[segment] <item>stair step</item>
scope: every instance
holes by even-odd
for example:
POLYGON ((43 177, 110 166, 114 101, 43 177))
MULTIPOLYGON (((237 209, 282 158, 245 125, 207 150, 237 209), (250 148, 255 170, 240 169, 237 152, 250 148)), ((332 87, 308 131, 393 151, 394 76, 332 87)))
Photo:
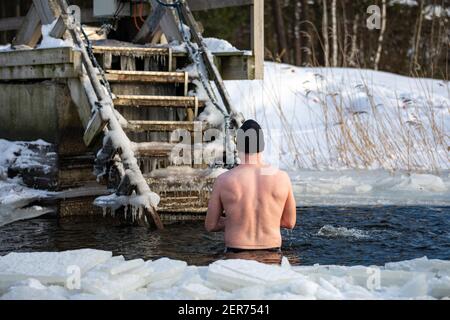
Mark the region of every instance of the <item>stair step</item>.
POLYGON ((171 153, 176 144, 171 143, 161 142, 143 142, 141 143, 134 143, 134 151, 136 156, 141 157, 156 157, 154 158, 163 157, 168 157, 171 153))
POLYGON ((111 70, 107 70, 106 75, 106 79, 110 82, 138 82, 161 83, 183 83, 187 84, 189 81, 189 77, 187 72, 168 72, 146 71, 127 71, 111 70))
POLYGON ((165 56, 171 55, 171 48, 159 48, 139 47, 135 47, 101 46, 93 46, 93 50, 94 54, 99 54, 110 53, 114 55, 128 56, 139 57, 148 56, 163 55, 167 55, 165 56))
POLYGON ((204 123, 197 121, 153 121, 143 120, 141 121, 137 120, 128 121, 128 126, 124 129, 129 132, 143 132, 147 131, 158 132, 170 132, 174 131, 178 129, 182 129, 193 132, 196 131, 205 131, 208 127, 204 123))
POLYGON ((117 106, 150 107, 154 107, 189 108, 201 107, 205 107, 205 101, 198 100, 198 97, 165 96, 159 96, 137 95, 117 95, 114 100, 114 105, 117 106))

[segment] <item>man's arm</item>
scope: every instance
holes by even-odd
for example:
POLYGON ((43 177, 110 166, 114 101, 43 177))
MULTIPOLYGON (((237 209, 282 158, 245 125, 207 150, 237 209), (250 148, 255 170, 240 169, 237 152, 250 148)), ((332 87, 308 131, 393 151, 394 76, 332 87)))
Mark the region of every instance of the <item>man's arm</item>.
POLYGON ((205 227, 208 232, 219 232, 225 230, 225 218, 222 217, 223 211, 223 206, 220 197, 220 191, 222 182, 219 176, 215 182, 208 206, 208 210, 205 222, 205 227))
POLYGON ((281 227, 284 228, 288 229, 292 229, 295 227, 296 223, 296 204, 294 196, 291 182, 288 176, 287 177, 287 182, 289 186, 289 192, 288 197, 286 201, 283 213, 281 220, 281 227))

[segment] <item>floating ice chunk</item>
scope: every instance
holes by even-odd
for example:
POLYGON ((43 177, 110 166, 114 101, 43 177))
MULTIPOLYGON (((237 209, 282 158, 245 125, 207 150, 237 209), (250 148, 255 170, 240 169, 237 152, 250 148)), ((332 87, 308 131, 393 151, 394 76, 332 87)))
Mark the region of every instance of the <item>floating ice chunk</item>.
POLYGON ((281 263, 281 267, 285 269, 289 269, 287 270, 291 269, 291 266, 289 261, 287 257, 283 257, 281 263))
POLYGON ((64 284, 69 274, 69 267, 75 266, 79 268, 82 274, 96 266, 106 261, 111 258, 112 254, 111 252, 89 249, 78 250, 59 252, 45 252, 23 253, 12 253, 0 258, 0 281, 18 281, 29 278, 35 278, 43 283, 53 283, 64 284))
POLYGON ((360 185, 355 187, 355 192, 360 194, 363 193, 367 193, 371 191, 372 191, 373 187, 371 185, 365 184, 360 185))
POLYGON ((135 274, 124 274, 113 276, 107 273, 96 271, 91 271, 84 276, 81 282, 82 290, 89 293, 105 296, 112 299, 119 298, 122 294, 144 287, 148 282, 148 280, 135 274))
POLYGON ((262 285, 255 285, 257 286, 252 286, 236 289, 232 292, 233 299, 240 300, 260 300, 264 299, 266 292, 266 288, 262 285))
POLYGON ((54 286, 48 287, 44 286, 41 282, 36 279, 30 279, 20 282, 13 286, 9 288, 8 292, 0 298, 2 300, 66 300, 69 295, 67 291, 62 287, 54 286))
POLYGON ((414 259, 405 261, 386 263, 385 265, 385 269, 390 270, 398 270, 409 271, 424 272, 446 274, 450 275, 450 261, 439 260, 433 259, 428 259, 426 256, 421 258, 414 259))
POLYGON ((320 286, 316 283, 307 279, 307 277, 302 277, 290 284, 290 290, 294 293, 308 298, 312 298, 316 296, 315 295, 319 287, 320 286))
POLYGON ((428 284, 429 286, 429 295, 438 299, 441 299, 446 297, 450 297, 450 276, 443 276, 445 277, 435 278, 431 279, 428 284))
POLYGON ((191 284, 186 284, 182 286, 181 285, 180 292, 181 294, 185 295, 189 298, 197 300, 210 300, 215 298, 217 292, 213 289, 209 288, 206 286, 202 284, 198 283, 189 283, 191 284))
POLYGON ((428 287, 427 278, 425 274, 420 274, 415 277, 410 279, 411 280, 398 290, 398 297, 403 298, 423 298, 427 296, 428 292, 428 287))
POLYGON ((429 174, 411 174, 409 177, 403 176, 401 182, 392 188, 393 190, 406 191, 416 191, 421 190, 431 192, 436 192, 438 193, 447 191, 447 188, 441 177, 429 174))
POLYGON ((329 225, 325 225, 318 231, 317 235, 327 237, 333 238, 338 237, 350 237, 358 239, 365 239, 370 238, 368 232, 361 230, 352 228, 348 229, 344 227, 336 227, 329 225))
POLYGON ((182 274, 180 278, 176 283, 176 285, 181 285, 179 286, 190 284, 202 284, 205 282, 204 278, 200 275, 199 268, 195 266, 188 266, 182 274))
POLYGON ((169 279, 182 274, 187 267, 187 263, 183 261, 176 260, 172 260, 167 258, 162 258, 155 261, 150 262, 149 266, 155 271, 152 275, 152 279, 156 280, 169 279))
POLYGON ((231 290, 243 287, 261 285, 273 285, 286 283, 297 278, 298 274, 295 272, 278 266, 262 264, 255 261, 245 260, 224 260, 222 261, 217 261, 210 265, 208 271, 207 279, 222 289, 231 291, 231 290))
POLYGON ((110 269, 110 273, 111 275, 115 275, 119 274, 135 269, 144 265, 144 260, 142 259, 134 259, 136 260, 132 260, 124 262, 123 263, 113 267, 110 269))

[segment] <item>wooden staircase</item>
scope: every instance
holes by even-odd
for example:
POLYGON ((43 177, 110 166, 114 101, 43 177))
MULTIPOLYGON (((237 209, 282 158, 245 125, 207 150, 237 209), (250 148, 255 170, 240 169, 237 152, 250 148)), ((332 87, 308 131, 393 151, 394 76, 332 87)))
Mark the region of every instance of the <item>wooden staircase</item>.
POLYGON ((190 214, 195 216, 206 212, 207 203, 214 179, 210 177, 211 171, 204 165, 196 165, 192 164, 185 170, 164 170, 175 167, 170 159, 179 141, 173 141, 171 133, 179 129, 199 134, 208 128, 207 124, 195 121, 197 117, 204 109, 206 102, 199 99, 195 96, 188 96, 189 89, 193 89, 192 81, 194 78, 184 71, 169 71, 183 66, 176 66, 177 57, 172 57, 172 50, 166 49, 134 46, 130 43, 128 47, 119 47, 95 45, 93 51, 105 70, 105 77, 112 89, 114 106, 128 122, 124 129, 133 144, 135 155, 139 162, 142 171, 153 191, 160 195, 161 201, 158 210, 163 220, 169 220, 190 214), (122 70, 123 66, 130 69, 130 65, 137 70, 122 70))
MULTIPOLYGON (((100 136, 104 136, 102 146, 95 159, 95 171, 98 177, 105 180, 116 191, 113 195, 96 200, 98 205, 112 207, 137 204, 130 196, 136 197, 140 207, 145 200, 143 222, 153 219, 158 228, 164 228, 158 212, 205 212, 215 173, 205 165, 193 160, 194 148, 181 149, 185 167, 173 168, 173 151, 176 144, 192 145, 198 143, 198 134, 202 137, 207 125, 195 121, 207 103, 194 96, 188 96, 192 78, 188 73, 172 71, 187 66, 188 58, 180 66, 170 47, 156 47, 104 41, 93 46, 87 38, 87 47, 81 37, 83 28, 67 28, 74 42, 80 49, 83 65, 79 83, 72 81, 71 96, 77 98, 80 118, 85 128, 84 141, 87 146, 93 146, 100 136), (194 134, 189 136, 192 141, 185 141, 185 136, 180 136, 180 129, 194 134), (153 193, 164 195, 157 208, 158 196, 153 193), (84 91, 85 98, 79 95, 80 91, 84 91), (185 152, 191 153, 187 158, 185 152)), ((177 12, 190 29, 195 46, 187 40, 188 51, 190 58, 200 70, 207 70, 208 76, 202 73, 198 74, 211 103, 224 115, 224 129, 228 140, 230 136, 230 129, 239 127, 243 117, 233 108, 219 72, 202 39, 194 18, 185 2, 179 2, 177 12), (214 82, 223 104, 222 108, 216 100, 210 82, 214 82)), ((66 0, 59 0, 61 11, 57 25, 68 26, 68 6, 66 0)), ((55 27, 50 33, 56 37, 63 37, 65 29, 55 33, 55 27)), ((227 139, 227 151, 233 147, 227 139)), ((234 165, 235 161, 229 161, 227 153, 227 164, 234 165)))

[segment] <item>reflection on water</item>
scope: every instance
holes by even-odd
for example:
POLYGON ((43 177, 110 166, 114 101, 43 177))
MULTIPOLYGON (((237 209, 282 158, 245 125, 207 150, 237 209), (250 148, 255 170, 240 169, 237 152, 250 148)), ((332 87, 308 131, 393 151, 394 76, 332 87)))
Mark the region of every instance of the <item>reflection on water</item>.
MULTIPOLYGON (((370 207, 356 208, 334 207, 298 208, 298 225, 294 231, 283 231, 283 252, 293 264, 311 265, 316 263, 325 264, 353 265, 358 264, 370 265, 375 264, 380 265, 390 261, 405 260, 424 256, 446 260, 450 260, 450 207, 370 207), (324 233, 319 231, 325 226, 333 226, 327 229, 335 231, 324 233), (357 237, 358 232, 364 232, 368 237, 357 237)), ((20 221, 0 228, 0 256, 11 252, 48 251, 58 251, 85 248, 92 248, 113 251, 114 255, 123 255, 128 259, 140 258, 151 259, 162 257, 185 260, 190 264, 204 265, 225 257, 222 234, 211 234, 204 231, 202 222, 185 222, 168 225, 164 231, 151 231, 143 227, 121 226, 114 223, 111 219, 95 218, 72 219, 61 221, 50 218, 39 218, 34 220, 20 221)))

